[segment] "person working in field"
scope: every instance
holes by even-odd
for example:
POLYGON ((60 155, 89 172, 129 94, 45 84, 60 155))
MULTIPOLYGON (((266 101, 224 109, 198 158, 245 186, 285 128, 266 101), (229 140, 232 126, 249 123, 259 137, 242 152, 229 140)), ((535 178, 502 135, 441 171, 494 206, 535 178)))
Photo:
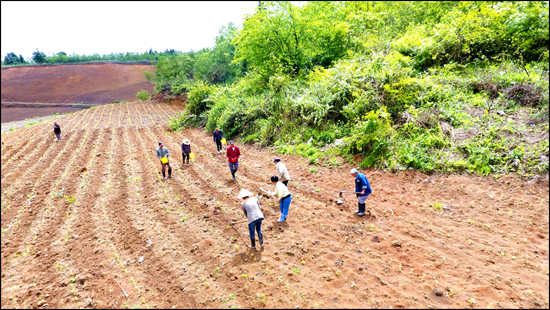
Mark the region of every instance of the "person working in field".
POLYGON ((251 241, 251 245, 249 245, 249 248, 255 248, 255 229, 257 232, 260 243, 260 247, 264 245, 263 239, 263 235, 261 229, 262 220, 265 218, 260 208, 259 200, 249 191, 245 189, 241 189, 241 191, 238 196, 238 198, 242 198, 244 203, 240 204, 244 214, 247 218, 250 236, 251 241))
POLYGON ((223 138, 223 132, 217 128, 216 128, 213 135, 213 139, 216 144, 218 153, 219 155, 222 151, 222 142, 221 142, 223 138))
POLYGON ((240 156, 240 152, 239 148, 235 145, 233 140, 231 140, 230 143, 230 147, 227 148, 226 155, 228 159, 229 163, 229 167, 232 175, 232 179, 235 180, 235 173, 237 172, 238 168, 238 160, 240 156))
POLYGON ((268 191, 268 194, 272 195, 277 197, 280 206, 281 216, 276 222, 284 222, 288 216, 289 208, 291 201, 291 196, 289 191, 285 184, 281 183, 276 175, 271 177, 271 182, 275 185, 275 189, 272 191, 268 191))
POLYGON ((285 165, 285 164, 282 163, 279 158, 275 158, 274 161, 275 165, 276 163, 276 168, 278 173, 279 179, 284 185, 288 187, 288 183, 290 179, 290 177, 287 169, 285 165))
POLYGON ((358 211, 354 211, 357 215, 361 216, 365 214, 365 201, 372 192, 370 185, 367 178, 364 174, 358 173, 357 169, 353 168, 350 172, 355 178, 355 191, 358 198, 358 211))
POLYGON ((163 178, 166 179, 166 173, 165 175, 166 166, 168 166, 168 171, 170 179, 171 177, 172 167, 169 159, 170 153, 168 149, 164 147, 162 142, 159 142, 159 149, 158 147, 156 151, 156 155, 161 161, 163 178))
POLYGON ((59 125, 55 122, 54 123, 54 134, 56 135, 57 139, 57 141, 60 141, 61 139, 61 130, 59 125))
POLYGON ((189 165, 189 158, 191 151, 190 140, 188 139, 184 139, 182 142, 181 146, 182 152, 183 161, 183 165, 189 165), (186 162, 187 160, 187 164, 186 162))

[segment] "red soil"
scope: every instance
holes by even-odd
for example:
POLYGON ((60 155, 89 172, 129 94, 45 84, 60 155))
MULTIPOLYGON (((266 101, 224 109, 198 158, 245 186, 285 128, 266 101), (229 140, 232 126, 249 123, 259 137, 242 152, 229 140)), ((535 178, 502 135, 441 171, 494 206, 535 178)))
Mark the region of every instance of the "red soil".
POLYGON ((23 120, 29 118, 37 117, 46 116, 58 113, 60 114, 67 113, 73 113, 83 108, 63 107, 45 107, 37 108, 15 107, 1 107, 1 123, 23 120))
POLYGON ((524 181, 511 174, 498 178, 461 175, 428 176, 415 171, 391 172, 364 170, 374 191, 366 204, 377 216, 359 217, 351 212, 357 208, 353 194, 340 206, 335 203, 339 186, 349 190, 353 184, 348 165, 317 167, 317 173, 312 173, 305 159, 289 155, 278 156, 265 150, 239 144, 242 153, 236 181, 232 181, 225 156, 217 153, 210 134, 194 128, 169 133, 165 122, 183 107, 149 103, 111 104, 84 110, 59 119, 63 140, 55 143, 51 123, 39 124, 2 134, 1 183, 2 202, 1 215, 2 308, 231 308, 411 308, 548 308, 549 288, 549 196, 548 181, 524 181), (276 156, 282 158, 292 176, 289 186, 293 198, 287 222, 277 224, 279 209, 272 199, 260 199, 265 219, 263 228, 266 246, 250 251, 247 224, 229 225, 233 221, 245 219, 236 196, 242 187, 256 193, 260 186, 269 187, 268 178, 276 172, 272 160, 276 156), (162 182, 159 162, 154 153, 160 139, 172 153, 173 178, 162 182), (195 157, 190 166, 182 167, 179 151, 182 138, 189 138, 195 157), (442 208, 434 211, 433 203, 440 203, 442 208), (130 296, 125 297, 117 281, 130 296))
POLYGON ((89 64, 42 66, 14 67, 1 69, 1 81, 2 85, 1 102, 32 102, 55 103, 74 103, 78 102, 99 104, 104 103, 111 103, 117 100, 133 101, 137 92, 142 89, 152 92, 155 85, 144 79, 143 71, 154 72, 154 65, 131 64, 98 63, 100 64, 89 64))

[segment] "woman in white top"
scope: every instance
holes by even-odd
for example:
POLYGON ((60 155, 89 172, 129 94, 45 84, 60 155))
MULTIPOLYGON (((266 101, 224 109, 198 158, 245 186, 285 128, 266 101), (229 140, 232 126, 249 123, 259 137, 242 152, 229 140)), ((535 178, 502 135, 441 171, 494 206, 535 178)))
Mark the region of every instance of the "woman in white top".
POLYGON ((275 158, 274 161, 274 162, 276 165, 276 167, 279 179, 284 185, 288 187, 288 183, 290 179, 290 177, 287 169, 285 165, 285 164, 282 163, 279 158, 275 158))
POLYGON ((263 246, 263 236, 261 228, 262 221, 264 217, 262 211, 261 213, 259 202, 257 198, 253 196, 251 192, 245 189, 242 189, 237 198, 241 198, 245 201, 241 205, 243 211, 248 220, 248 224, 251 242, 250 248, 255 248, 255 229, 258 233, 259 240, 260 242, 260 246, 263 246))
POLYGON ((291 201, 291 196, 289 191, 285 184, 282 183, 277 176, 271 176, 271 182, 276 185, 274 191, 270 191, 269 194, 273 196, 276 196, 279 201, 281 213, 281 217, 276 222, 284 222, 288 216, 289 208, 291 201))

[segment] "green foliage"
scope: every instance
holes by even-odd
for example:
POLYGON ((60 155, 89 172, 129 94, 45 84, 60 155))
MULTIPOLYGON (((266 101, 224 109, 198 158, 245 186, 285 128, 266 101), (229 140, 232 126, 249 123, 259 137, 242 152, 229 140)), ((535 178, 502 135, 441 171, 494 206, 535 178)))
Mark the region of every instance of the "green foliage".
POLYGON ((262 2, 263 8, 256 11, 254 15, 247 17, 243 27, 233 42, 237 47, 236 61, 246 61, 253 69, 258 71, 265 79, 274 74, 287 74, 293 76, 304 75, 315 66, 329 66, 336 60, 345 55, 349 40, 349 25, 344 19, 344 15, 341 9, 342 5, 337 2, 309 2, 302 8, 293 5, 289 2, 262 2))
POLYGON ((18 57, 17 56, 17 55, 12 52, 11 52, 7 54, 4 59, 4 64, 8 65, 15 64, 16 64, 20 62, 18 57))
POLYGON ((230 83, 234 81, 235 77, 242 76, 243 67, 243 63, 238 61, 233 63, 233 59, 235 54, 235 46, 232 42, 237 32, 237 29, 231 22, 226 26, 221 27, 219 34, 216 38, 216 43, 213 49, 206 49, 197 54, 194 69, 194 79, 199 80, 213 84, 217 84, 230 83))
POLYGON ((151 99, 151 97, 150 93, 146 90, 141 89, 143 90, 138 91, 136 95, 137 98, 144 101, 147 101, 151 99))
POLYGON ((373 166, 387 154, 388 150, 388 142, 391 132, 390 116, 384 107, 376 111, 371 111, 366 115, 352 127, 352 131, 349 137, 343 138, 346 145, 344 149, 346 153, 357 154, 361 154, 365 155, 364 161, 361 164, 362 167, 369 167, 373 166))
POLYGON ((412 168, 424 171, 463 171, 481 174, 516 172, 524 176, 548 171, 548 2, 309 2, 301 8, 286 2, 262 2, 258 10, 247 18, 241 30, 230 26, 221 29, 214 48, 188 53, 190 61, 180 68, 167 62, 158 67, 155 78, 156 90, 171 89, 175 80, 185 81, 189 102, 185 111, 169 124, 175 130, 187 125, 206 126, 208 132, 220 127, 228 137, 240 135, 242 141, 271 147, 280 153, 301 155, 311 165, 335 165, 335 154, 350 162, 360 159, 362 167, 384 168, 392 171, 412 168))
POLYGON ((42 52, 38 51, 38 48, 37 51, 33 52, 33 56, 32 58, 33 62, 38 63, 42 63, 46 62, 46 55, 42 52))

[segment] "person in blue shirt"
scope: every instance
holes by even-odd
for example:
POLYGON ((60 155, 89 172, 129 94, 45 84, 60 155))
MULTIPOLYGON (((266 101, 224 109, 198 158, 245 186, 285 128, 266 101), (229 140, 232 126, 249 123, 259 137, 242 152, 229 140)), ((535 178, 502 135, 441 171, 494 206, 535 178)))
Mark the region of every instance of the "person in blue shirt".
POLYGON ((169 178, 172 178, 171 174, 172 172, 172 168, 169 157, 170 153, 167 148, 164 147, 162 142, 159 142, 159 148, 157 148, 156 152, 156 156, 160 159, 164 157, 166 157, 168 161, 167 162, 166 164, 161 161, 163 178, 166 179, 165 171, 167 165, 168 167, 169 178))
POLYGON ((370 185, 366 176, 362 173, 358 173, 357 169, 353 168, 350 172, 355 178, 355 189, 356 195, 358 198, 358 206, 359 210, 354 212, 358 215, 361 216, 365 214, 365 201, 372 192, 370 185))
POLYGON ((216 128, 214 133, 213 134, 213 139, 216 144, 218 153, 219 155, 222 151, 222 145, 221 141, 224 136, 222 131, 217 128, 216 128))

